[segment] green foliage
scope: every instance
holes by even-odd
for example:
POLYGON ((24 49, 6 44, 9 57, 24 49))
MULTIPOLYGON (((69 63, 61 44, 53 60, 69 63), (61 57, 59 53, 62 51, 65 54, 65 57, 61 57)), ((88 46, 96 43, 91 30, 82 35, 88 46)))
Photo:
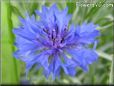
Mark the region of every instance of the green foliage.
POLYGON ((2 76, 1 83, 18 83, 19 81, 19 76, 20 78, 19 71, 19 65, 18 61, 14 58, 13 57, 12 55, 14 50, 13 42, 14 38, 12 32, 13 24, 12 26, 11 13, 12 13, 11 10, 12 10, 10 6, 10 3, 8 2, 3 2, 1 3, 2 11, 2 16, 1 14, 2 18, 2 22, 1 26, 2 30, 1 33, 2 31, 2 36, 1 40, 2 38, 1 43, 2 41, 1 48, 1 52, 2 50, 1 54, 2 68, 1 67, 2 71, 1 70, 2 75, 0 76, 2 76))
MULTIPOLYGON (((107 3, 108 0, 101 0, 100 2, 102 3, 100 7, 91 7, 93 6, 87 7, 83 7, 76 5, 76 0, 75 1, 71 0, 66 0, 61 1, 55 0, 50 1, 46 0, 38 0, 40 1, 32 0, 23 0, 17 1, 9 0, 3 1, 1 1, 1 31, 2 35, 1 46, 1 62, 2 60, 1 67, 1 83, 4 84, 10 83, 11 84, 15 84, 15 83, 19 84, 21 80, 29 80, 29 83, 38 84, 51 84, 49 83, 56 84, 76 84, 74 83, 81 84, 111 84, 109 83, 114 84, 114 62, 113 53, 114 55, 113 46, 114 39, 113 32, 114 19, 113 16, 113 7, 109 6, 110 7, 103 7, 103 5, 107 3), (101 36, 98 38, 99 40, 98 46, 96 51, 100 57, 98 61, 91 65, 89 71, 86 73, 84 73, 81 69, 77 69, 77 73, 75 77, 72 77, 64 75, 64 73, 60 74, 63 76, 59 79, 54 80, 56 81, 52 81, 51 76, 47 80, 42 74, 42 70, 37 71, 33 68, 30 73, 28 79, 25 78, 25 64, 22 62, 18 60, 13 57, 13 53, 15 50, 15 48, 13 44, 14 42, 14 36, 12 32, 12 29, 20 24, 18 19, 18 15, 19 16, 25 17, 25 13, 27 10, 30 14, 34 14, 35 9, 37 9, 41 10, 42 5, 50 6, 54 3, 57 3, 57 6, 61 9, 65 8, 67 5, 69 9, 68 13, 72 14, 73 16, 71 22, 73 22, 75 24, 80 24, 85 21, 88 22, 94 22, 94 23, 99 25, 99 28, 98 28, 101 32, 101 36)), ((94 4, 98 4, 99 2, 99 0, 94 0, 94 4)), ((77 0, 78 3, 79 0, 77 0)), ((90 0, 85 0, 88 1, 90 0)))

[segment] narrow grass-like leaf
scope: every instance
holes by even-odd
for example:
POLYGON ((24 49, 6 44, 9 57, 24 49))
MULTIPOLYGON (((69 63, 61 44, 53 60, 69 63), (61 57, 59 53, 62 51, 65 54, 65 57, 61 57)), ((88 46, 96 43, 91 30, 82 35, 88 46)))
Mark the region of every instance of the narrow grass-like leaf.
POLYGON ((110 72, 109 80, 109 84, 114 84, 114 58, 111 59, 113 59, 112 62, 110 72))
POLYGON ((110 61, 112 61, 112 58, 114 58, 110 55, 99 50, 97 50, 97 54, 101 57, 102 57, 110 61))
POLYGON ((79 20, 77 19, 81 19, 79 17, 81 16, 78 16, 79 9, 78 5, 75 9, 75 11, 73 13, 72 18, 72 22, 75 24, 77 24, 79 20))
POLYGON ((72 14, 74 11, 76 7, 76 3, 72 2, 67 2, 67 5, 69 9, 68 13, 72 14))
POLYGON ((1 56, 2 62, 2 82, 0 83, 4 84, 9 83, 9 84, 13 83, 17 83, 19 80, 19 69, 18 71, 19 66, 16 64, 18 64, 14 57, 12 56, 13 54, 14 49, 13 44, 13 37, 14 39, 12 32, 12 28, 13 28, 12 24, 11 15, 12 11, 11 13, 12 10, 10 4, 10 3, 11 2, 7 1, 8 2, 2 1, 1 6, 2 4, 1 8, 2 6, 2 13, 1 11, 2 15, 1 13, 2 17, 2 24, 1 28, 2 26, 1 32, 2 30, 2 39, 1 43, 2 41, 1 48, 1 52, 2 50, 1 54, 2 58, 1 56))
POLYGON ((100 6, 95 6, 92 8, 90 10, 85 17, 85 19, 89 20, 90 21, 93 16, 99 11, 102 6, 106 1, 107 0, 101 0, 99 3, 99 1, 93 4, 99 5, 100 4, 100 6), (100 3, 100 2, 101 2, 102 3, 100 3))
POLYGON ((16 6, 11 5, 12 12, 13 12, 18 16, 24 17, 23 16, 18 9, 19 8, 14 7, 16 6))
MULTIPOLYGON (((113 23, 111 23, 105 26, 99 27, 96 29, 101 30, 105 30, 113 25, 113 23)), ((110 27, 110 29, 111 29, 111 28, 110 27)))
POLYGON ((31 3, 30 14, 33 14, 36 9, 37 9, 38 5, 38 3, 33 2, 31 3))
POLYGON ((111 43, 108 43, 100 47, 99 50, 105 51, 106 50, 112 47, 113 47, 113 42, 109 42, 111 43))

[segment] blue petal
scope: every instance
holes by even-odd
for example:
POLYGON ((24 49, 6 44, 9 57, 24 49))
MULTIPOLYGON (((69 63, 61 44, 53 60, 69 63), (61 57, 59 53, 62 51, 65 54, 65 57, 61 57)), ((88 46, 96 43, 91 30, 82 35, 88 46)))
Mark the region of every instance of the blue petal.
POLYGON ((68 69, 68 74, 71 76, 75 76, 76 75, 76 71, 75 67, 70 67, 66 68, 68 69))
POLYGON ((61 63, 60 59, 59 59, 58 55, 55 55, 50 65, 50 67, 49 67, 53 74, 52 75, 53 80, 54 80, 57 74, 58 69, 59 70, 61 63))
POLYGON ((44 46, 41 46, 43 45, 38 42, 34 40, 29 41, 29 40, 23 38, 18 36, 16 36, 15 46, 17 46, 22 52, 23 50, 23 53, 27 51, 28 51, 32 50, 30 51, 35 50, 39 50, 44 48, 44 46))
POLYGON ((75 69, 77 65, 74 60, 73 62, 73 59, 69 58, 64 54, 62 54, 63 59, 64 57, 64 62, 66 63, 62 63, 62 66, 66 74, 71 75, 69 76, 74 76, 76 74, 76 70, 75 69))
POLYGON ((88 24, 84 22, 81 26, 80 31, 80 33, 86 32, 90 33, 94 31, 98 26, 96 24, 95 26, 93 22, 92 24, 92 22, 88 24))
POLYGON ((60 14, 56 14, 56 18, 57 20, 56 21, 58 26, 60 30, 64 29, 67 25, 68 27, 68 24, 71 18, 71 15, 66 15, 60 14))
MULTIPOLYGON (((35 29, 31 27, 36 26, 37 22, 35 19, 35 16, 34 15, 30 16, 29 15, 27 12, 26 17, 24 20, 22 17, 19 17, 19 19, 22 24, 24 28, 24 29, 28 30, 32 33, 35 34, 36 32, 35 33, 36 29, 35 27, 35 29), (31 28, 32 28, 32 29, 31 30, 31 28)), ((38 30, 38 29, 37 28, 37 30, 38 30)))
POLYGON ((73 40, 74 42, 75 30, 75 26, 72 24, 70 27, 70 29, 66 37, 65 38, 66 41, 68 42, 73 40))
POLYGON ((88 64, 90 64, 97 60, 98 56, 95 52, 95 51, 88 49, 72 50, 70 50, 72 49, 68 50, 68 54, 69 52, 72 57, 81 68, 82 66, 82 70, 83 68, 86 72, 88 69, 88 64))
POLYGON ((22 58, 25 60, 26 64, 26 73, 28 73, 28 72, 36 62, 37 64, 41 65, 44 69, 44 70, 48 71, 48 58, 51 52, 52 51, 48 51, 44 52, 40 53, 42 54, 35 55, 31 55, 29 59, 28 57, 28 61, 27 58, 22 58))
POLYGON ((28 40, 34 39, 34 37, 33 36, 29 37, 31 34, 32 33, 27 34, 29 33, 26 33, 26 31, 23 31, 23 28, 18 28, 20 29, 13 29, 13 33, 15 34, 28 40), (23 34, 24 33, 26 34, 23 34))
POLYGON ((97 26, 96 26, 92 23, 89 24, 83 23, 82 26, 77 26, 76 29, 76 34, 80 35, 79 36, 78 41, 79 43, 90 44, 94 42, 96 37, 100 35, 99 31, 97 30, 95 30, 97 26))

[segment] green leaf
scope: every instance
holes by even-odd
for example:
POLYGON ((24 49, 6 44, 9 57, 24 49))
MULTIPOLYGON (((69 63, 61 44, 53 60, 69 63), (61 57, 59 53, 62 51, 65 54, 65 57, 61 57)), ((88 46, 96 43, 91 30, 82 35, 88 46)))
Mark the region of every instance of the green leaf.
POLYGON ((96 51, 99 56, 105 58, 103 59, 108 59, 106 60, 112 61, 112 58, 114 58, 110 55, 101 51, 102 50, 98 50, 96 51))
POLYGON ((106 50, 112 47, 113 47, 113 42, 110 42, 100 47, 99 50, 105 51, 106 50))
POLYGON ((36 9, 37 9, 38 5, 38 3, 33 2, 32 4, 31 2, 30 14, 33 14, 36 9))
POLYGON ((113 56, 112 61, 110 73, 109 80, 109 84, 114 84, 114 58, 113 56))
POLYGON ((69 8, 68 13, 72 14, 70 13, 73 13, 76 7, 76 3, 71 2, 67 2, 68 10, 69 8))
POLYGON ((18 8, 12 5, 11 6, 12 12, 13 12, 17 15, 23 17, 23 16, 18 9, 18 8))
POLYGON ((93 4, 98 5, 98 6, 95 6, 91 8, 85 17, 85 19, 89 20, 87 21, 91 21, 91 20, 94 16, 100 9, 102 6, 106 1, 107 0, 100 0, 102 1, 97 1, 97 2, 93 4), (101 3, 100 4, 100 2, 101 2, 101 3), (100 5, 101 6, 99 6, 99 5, 100 5))
POLYGON ((2 34, 1 47, 1 51, 3 52, 1 52, 2 68, 1 67, 2 71, 2 75, 1 82, 3 84, 7 84, 18 83, 19 81, 19 75, 20 77, 19 70, 19 64, 17 60, 16 62, 16 60, 13 56, 14 47, 13 42, 14 36, 13 38, 12 29, 13 28, 12 23, 11 16, 12 12, 11 12, 12 10, 10 4, 10 3, 11 2, 7 1, 8 2, 2 1, 1 5, 2 9, 1 11, 3 12, 1 12, 2 18, 1 17, 2 23, 2 27, 1 25, 2 29, 1 28, 2 34))

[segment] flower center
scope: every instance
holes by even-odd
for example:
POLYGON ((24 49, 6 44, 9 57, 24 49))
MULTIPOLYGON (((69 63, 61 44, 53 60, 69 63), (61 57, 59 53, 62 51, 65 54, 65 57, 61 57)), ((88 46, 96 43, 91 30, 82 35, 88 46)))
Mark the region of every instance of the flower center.
POLYGON ((43 30, 44 32, 48 34, 48 40, 50 43, 52 48, 59 48, 64 47, 65 43, 64 44, 65 40, 66 39, 64 39, 67 34, 68 30, 69 29, 65 28, 64 29, 60 31, 58 28, 59 27, 57 27, 53 29, 49 31, 50 30, 44 29, 43 30))

